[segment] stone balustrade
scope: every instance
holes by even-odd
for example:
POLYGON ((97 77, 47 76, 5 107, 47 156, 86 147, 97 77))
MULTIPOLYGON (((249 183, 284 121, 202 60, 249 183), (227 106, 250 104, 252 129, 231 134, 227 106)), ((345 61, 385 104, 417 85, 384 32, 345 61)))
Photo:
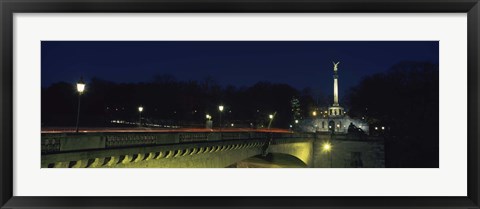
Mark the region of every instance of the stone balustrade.
MULTIPOLYGON (((134 168, 161 167, 180 168, 184 167, 215 168, 225 167, 250 157, 268 152, 289 154, 303 161, 308 168, 313 166, 314 140, 325 140, 329 136, 310 133, 276 133, 254 132, 227 132, 221 134, 217 132, 195 132, 193 133, 94 133, 42 134, 42 141, 41 145, 42 151, 41 168, 134 168)), ((376 143, 377 138, 368 137, 362 138, 344 135, 338 135, 333 138, 339 141, 355 141, 369 143, 376 143)))

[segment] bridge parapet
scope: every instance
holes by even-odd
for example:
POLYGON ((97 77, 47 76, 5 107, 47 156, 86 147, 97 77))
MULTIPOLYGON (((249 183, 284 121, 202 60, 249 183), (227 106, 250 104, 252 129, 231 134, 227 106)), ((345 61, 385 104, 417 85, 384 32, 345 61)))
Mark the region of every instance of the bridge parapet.
MULTIPOLYGON (((230 140, 190 143, 166 145, 154 146, 134 147, 117 149, 89 150, 48 154, 42 156, 42 168, 111 168, 134 167, 171 167, 175 168, 188 167, 197 167, 201 168, 216 167, 225 167, 234 163, 252 156, 259 155, 263 153, 266 143, 265 139, 249 139, 245 140, 230 140)), ((294 139, 287 143, 296 143, 296 141, 304 141, 306 140, 294 139)))
MULTIPOLYGON (((345 135, 330 136, 325 134, 303 133, 277 133, 255 132, 225 132, 221 133, 215 132, 193 132, 191 133, 96 133, 42 134, 42 152, 41 167, 46 168, 110 168, 137 167, 141 168, 150 167, 198 167, 202 168, 213 167, 225 167, 252 156, 263 154, 267 151, 272 152, 289 154, 300 159, 310 168, 313 164, 314 141, 333 139, 337 141, 358 141, 364 145, 363 141, 368 140, 373 142, 379 138, 361 138, 345 135)), ((352 145, 343 143, 346 147, 352 145)))
POLYGON ((267 139, 272 138, 276 139, 289 138, 313 138, 316 136, 311 133, 278 133, 256 132, 225 132, 221 133, 217 132, 202 132, 180 133, 148 133, 66 133, 60 134, 56 133, 52 134, 42 134, 41 148, 43 154, 73 151, 84 150, 106 149, 128 147, 165 145, 200 142, 205 142, 227 140, 239 140, 262 139, 267 139))

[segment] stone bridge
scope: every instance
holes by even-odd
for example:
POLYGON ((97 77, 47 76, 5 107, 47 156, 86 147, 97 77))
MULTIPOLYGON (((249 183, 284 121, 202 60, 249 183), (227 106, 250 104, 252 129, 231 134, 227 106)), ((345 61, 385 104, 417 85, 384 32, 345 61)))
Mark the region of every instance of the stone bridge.
POLYGON ((184 167, 213 168, 226 167, 247 158, 263 154, 268 148, 268 152, 288 154, 296 157, 309 166, 313 166, 312 158, 313 154, 313 135, 309 134, 246 132, 223 133, 213 132, 202 132, 200 133, 84 133, 42 134, 42 155, 41 164, 42 168, 119 168, 126 167, 130 168, 163 167, 179 168, 184 167))
MULTIPOLYGON (((42 134, 41 145, 42 152, 41 163, 41 168, 177 168, 223 168, 254 156, 270 153, 287 154, 299 159, 307 167, 330 167, 332 163, 327 162, 325 157, 320 153, 314 154, 320 145, 321 141, 330 140, 327 136, 313 133, 279 133, 257 132, 191 132, 175 133, 171 132, 163 133, 135 132, 137 133, 54 133, 42 134)), ((367 145, 367 152, 371 151, 372 140, 366 141, 360 141, 339 136, 341 144, 345 144, 345 141, 367 145)), ((367 164, 371 167, 382 167, 383 150, 373 155, 381 158, 377 163, 367 164)), ((348 147, 335 147, 339 150, 348 150, 348 147)))

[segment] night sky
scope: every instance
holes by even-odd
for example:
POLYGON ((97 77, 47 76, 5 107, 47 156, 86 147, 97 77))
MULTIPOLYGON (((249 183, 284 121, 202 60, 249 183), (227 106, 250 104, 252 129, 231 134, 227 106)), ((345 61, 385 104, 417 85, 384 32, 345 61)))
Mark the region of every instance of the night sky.
POLYGON ((438 65, 439 59, 439 46, 437 41, 42 41, 41 63, 42 87, 47 87, 53 83, 61 81, 75 83, 82 75, 86 81, 94 77, 116 82, 142 82, 151 81, 155 75, 172 74, 177 80, 202 80, 210 76, 221 85, 250 86, 260 81, 268 81, 274 83, 286 83, 300 90, 310 86, 315 94, 332 95, 333 82, 332 78, 333 70, 332 61, 339 61, 339 90, 342 94, 351 87, 357 85, 362 77, 387 70, 393 65, 402 61, 427 61, 438 65))

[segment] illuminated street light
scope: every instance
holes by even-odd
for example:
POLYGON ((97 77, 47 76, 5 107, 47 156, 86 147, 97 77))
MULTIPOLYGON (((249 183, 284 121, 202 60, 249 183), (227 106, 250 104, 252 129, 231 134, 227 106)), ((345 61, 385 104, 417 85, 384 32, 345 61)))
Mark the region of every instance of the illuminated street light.
POLYGON ((274 118, 275 118, 275 116, 277 112, 274 112, 274 114, 270 114, 269 117, 270 121, 269 122, 268 129, 270 129, 272 123, 274 118))
POLYGON ((141 113, 143 112, 144 108, 141 106, 138 107, 139 115, 139 126, 141 126, 141 113))
POLYGON ((222 113, 224 109, 224 106, 223 105, 219 105, 218 107, 219 111, 219 121, 220 131, 219 129, 220 133, 220 138, 222 141, 222 113))
POLYGON ((295 120, 295 123, 298 124, 300 122, 297 120, 295 120))
POLYGON ((79 129, 79 124, 80 110, 81 100, 81 96, 83 93, 85 89, 86 84, 83 82, 83 78, 81 77, 79 81, 78 81, 76 85, 78 94, 78 105, 77 114, 76 129, 76 133, 78 133, 79 129))
POLYGON ((313 111, 312 114, 313 116, 317 116, 317 112, 315 111, 313 111))
POLYGON ((212 129, 212 126, 213 122, 211 121, 212 117, 211 115, 207 114, 206 114, 205 118, 206 116, 206 128, 208 129, 212 129))
POLYGON ((325 142, 322 146, 322 151, 329 154, 330 156, 330 168, 332 168, 333 167, 332 162, 333 164, 332 157, 332 146, 330 142, 325 142))
POLYGON ((326 152, 330 152, 332 147, 330 143, 329 142, 325 142, 322 146, 323 151, 326 152))
POLYGON ((381 130, 385 130, 385 127, 384 126, 380 127, 383 129, 381 130))
POLYGON ((86 84, 83 82, 83 78, 81 78, 79 82, 75 85, 77 85, 77 91, 80 93, 78 94, 83 94, 83 93, 85 89, 86 84))

